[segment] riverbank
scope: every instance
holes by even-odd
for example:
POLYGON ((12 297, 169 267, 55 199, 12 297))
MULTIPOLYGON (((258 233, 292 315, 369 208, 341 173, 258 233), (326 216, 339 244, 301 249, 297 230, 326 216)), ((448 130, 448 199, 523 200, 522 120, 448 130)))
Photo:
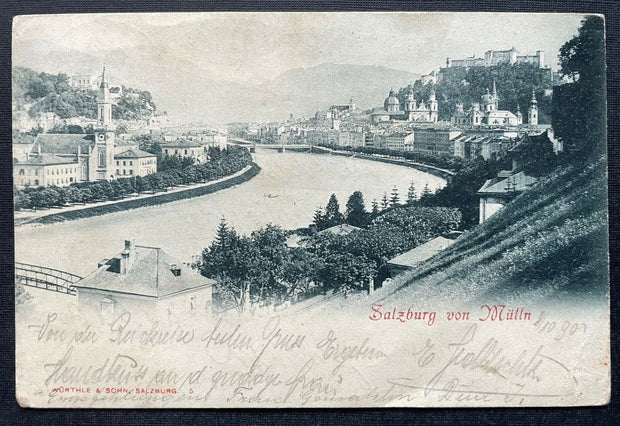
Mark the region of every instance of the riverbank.
POLYGON ((447 180, 451 179, 456 174, 452 170, 444 169, 434 166, 416 162, 409 160, 370 154, 365 154, 352 151, 341 151, 319 146, 312 146, 311 152, 316 153, 328 153, 330 154, 354 158, 358 158, 404 166, 413 168, 447 180))
POLYGON ((162 204, 189 198, 197 197, 209 194, 241 184, 251 179, 262 170, 255 162, 235 174, 213 181, 201 184, 196 184, 189 187, 177 187, 162 193, 148 194, 141 194, 135 198, 103 202, 95 205, 75 206, 64 208, 59 211, 49 210, 39 210, 35 212, 15 212, 15 227, 30 224, 46 224, 74 220, 143 207, 162 204))

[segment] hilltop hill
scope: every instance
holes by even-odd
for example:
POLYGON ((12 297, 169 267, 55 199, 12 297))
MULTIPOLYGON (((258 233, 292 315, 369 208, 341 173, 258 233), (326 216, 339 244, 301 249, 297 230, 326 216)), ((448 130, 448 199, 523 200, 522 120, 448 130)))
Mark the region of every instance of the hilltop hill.
POLYGON ((459 304, 478 303, 519 303, 575 300, 605 300, 608 291, 607 216, 605 160, 601 159, 586 165, 565 166, 540 181, 529 191, 522 194, 488 220, 462 236, 454 245, 411 272, 398 277, 383 300, 405 306, 418 306, 426 304, 452 306, 457 299, 459 304))
MULTIPOLYGON (((27 67, 13 67, 12 74, 13 106, 16 111, 26 111, 30 117, 35 118, 41 114, 51 112, 63 119, 81 116, 92 119, 96 119, 96 103, 97 91, 91 90, 80 90, 70 86, 68 75, 61 73, 55 75, 43 72, 39 73, 27 67)), ((117 100, 117 104, 113 111, 113 119, 133 120, 147 118, 156 107, 151 95, 148 91, 143 91, 123 86, 123 95, 117 100)))
MULTIPOLYGON (((551 121, 552 104, 551 99, 551 90, 557 78, 550 69, 543 69, 531 64, 503 64, 498 66, 488 67, 452 68, 442 69, 437 83, 434 87, 439 105, 439 120, 450 120, 455 110, 456 103, 462 102, 466 110, 474 102, 478 102, 487 89, 491 89, 495 78, 499 99, 499 109, 516 112, 518 105, 525 119, 526 118, 533 88, 537 96, 539 111, 539 123, 548 125, 551 121)), ((409 88, 413 89, 417 99, 427 99, 431 89, 431 85, 424 86, 418 81, 412 85, 401 88, 397 94, 402 103, 409 88)))

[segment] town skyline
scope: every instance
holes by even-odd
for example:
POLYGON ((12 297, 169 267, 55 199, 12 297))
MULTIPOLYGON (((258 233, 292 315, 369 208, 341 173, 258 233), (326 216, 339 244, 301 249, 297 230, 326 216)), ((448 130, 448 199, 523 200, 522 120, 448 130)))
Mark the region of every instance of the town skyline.
MULTIPOLYGON (((532 15, 524 14, 372 13, 288 13, 285 20, 282 13, 207 13, 203 14, 169 13, 142 15, 122 14, 55 16, 53 22, 45 16, 19 18, 14 21, 13 65, 30 67, 38 71, 73 74, 99 72, 101 64, 107 64, 111 78, 152 92, 160 107, 176 116, 187 116, 190 121, 200 116, 216 116, 217 104, 227 108, 226 101, 236 93, 246 93, 249 100, 258 106, 267 105, 275 98, 273 86, 285 86, 292 74, 308 74, 329 64, 345 64, 358 67, 383 67, 400 75, 386 83, 382 91, 413 78, 403 73, 426 74, 445 65, 447 58, 484 57, 485 51, 515 48, 522 54, 533 54, 538 50, 545 51, 545 65, 557 70, 557 56, 560 46, 575 34, 583 15, 571 14, 532 15)), ((298 105, 297 115, 308 115, 315 106, 305 109, 298 105)), ((331 98, 326 103, 343 101, 331 98)), ((265 113, 265 120, 273 119, 265 113)))

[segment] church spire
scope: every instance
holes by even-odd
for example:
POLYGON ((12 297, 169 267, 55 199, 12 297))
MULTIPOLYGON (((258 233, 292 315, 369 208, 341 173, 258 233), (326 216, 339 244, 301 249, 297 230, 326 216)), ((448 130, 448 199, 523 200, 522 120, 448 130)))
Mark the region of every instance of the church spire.
POLYGON ((532 97, 530 103, 533 104, 537 104, 537 102, 535 94, 535 89, 532 89, 532 97))
POLYGON ((105 79, 105 64, 103 67, 101 81, 100 85, 100 89, 103 89, 108 87, 108 84, 105 79))

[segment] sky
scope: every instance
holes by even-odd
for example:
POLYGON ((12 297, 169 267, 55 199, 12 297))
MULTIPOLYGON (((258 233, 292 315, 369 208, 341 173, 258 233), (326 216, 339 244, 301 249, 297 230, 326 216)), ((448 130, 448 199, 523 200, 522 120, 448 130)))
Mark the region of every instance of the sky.
POLYGON ((583 16, 574 14, 420 13, 185 13, 37 15, 15 17, 13 29, 13 49, 18 50, 34 41, 44 41, 55 48, 68 49, 103 57, 114 51, 149 58, 162 64, 163 69, 176 63, 190 64, 203 71, 206 77, 245 84, 260 83, 293 68, 308 67, 324 63, 340 63, 383 66, 424 74, 445 64, 446 56, 455 59, 473 55, 481 58, 486 50, 517 48, 521 54, 532 54, 537 50, 545 50, 546 64, 557 69, 557 56, 560 46, 575 35, 583 16))

